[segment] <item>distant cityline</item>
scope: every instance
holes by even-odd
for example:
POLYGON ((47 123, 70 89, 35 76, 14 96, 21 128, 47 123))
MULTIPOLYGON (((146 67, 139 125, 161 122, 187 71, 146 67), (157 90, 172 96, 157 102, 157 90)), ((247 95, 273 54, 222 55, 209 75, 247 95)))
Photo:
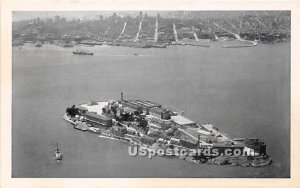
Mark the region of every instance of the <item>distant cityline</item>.
POLYGON ((186 18, 199 17, 210 18, 223 17, 242 16, 247 15, 252 16, 259 15, 264 16, 262 15, 277 16, 284 14, 288 15, 291 13, 288 11, 14 11, 12 19, 14 21, 31 20, 39 17, 43 20, 49 18, 54 18, 55 16, 59 16, 68 20, 76 19, 87 20, 94 20, 99 18, 99 16, 109 17, 113 15, 114 13, 121 17, 125 17, 127 16, 134 17, 139 16, 140 12, 145 13, 149 16, 155 17, 158 13, 163 18, 186 18))
MULTIPOLYGON (((290 12, 262 11, 238 12, 231 14, 231 12, 197 12, 175 11, 165 12, 162 17, 160 12, 153 16, 148 15, 148 12, 141 12, 135 12, 135 17, 117 12, 113 12, 111 16, 98 15, 97 19, 89 20, 74 19, 70 20, 57 15, 52 18, 42 19, 39 17, 24 21, 13 22, 13 45, 21 45, 27 42, 48 42, 52 43, 56 40, 62 46, 71 47, 70 43, 75 43, 82 42, 86 45, 103 44, 109 44, 119 46, 146 48, 150 47, 163 48, 170 44, 179 45, 189 45, 205 47, 210 47, 202 43, 199 43, 202 39, 215 41, 222 40, 230 40, 235 39, 243 42, 247 41, 274 42, 280 42, 285 41, 290 35, 290 12), (215 17, 209 17, 213 13, 215 17), (208 14, 207 16, 200 16, 208 14)), ((244 44, 237 47, 250 47, 257 44, 256 42, 251 44, 244 44)), ((19 12, 14 12, 14 16, 18 16, 19 12)))

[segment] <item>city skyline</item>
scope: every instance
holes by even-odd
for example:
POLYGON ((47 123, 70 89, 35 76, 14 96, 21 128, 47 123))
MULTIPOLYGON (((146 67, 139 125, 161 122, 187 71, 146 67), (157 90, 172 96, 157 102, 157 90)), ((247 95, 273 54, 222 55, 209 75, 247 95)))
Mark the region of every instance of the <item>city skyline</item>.
POLYGON ((251 15, 261 15, 278 16, 279 13, 287 13, 290 11, 265 11, 261 10, 255 11, 225 11, 220 10, 216 11, 187 11, 183 10, 173 11, 149 11, 145 10, 123 11, 117 11, 114 10, 110 11, 14 11, 12 16, 12 20, 15 21, 30 20, 38 17, 42 19, 50 18, 54 18, 56 16, 60 16, 65 18, 68 20, 76 19, 80 18, 82 20, 88 20, 99 19, 99 16, 110 16, 114 13, 121 17, 126 16, 130 16, 134 17, 139 15, 140 12, 147 13, 148 16, 155 16, 159 13, 161 17, 168 18, 177 18, 194 15, 194 16, 208 18, 228 16, 228 17, 233 16, 241 16, 246 14, 251 15))

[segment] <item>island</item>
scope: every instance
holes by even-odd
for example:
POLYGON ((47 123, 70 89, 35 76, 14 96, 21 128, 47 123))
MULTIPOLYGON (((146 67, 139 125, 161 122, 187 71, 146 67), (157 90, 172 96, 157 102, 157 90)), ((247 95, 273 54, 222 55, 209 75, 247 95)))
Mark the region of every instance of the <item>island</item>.
POLYGON ((128 143, 131 146, 135 146, 145 150, 154 152, 163 152, 163 157, 173 158, 175 157, 197 164, 227 165, 249 167, 262 167, 270 165, 272 161, 271 157, 267 154, 265 143, 256 138, 232 138, 221 131, 212 124, 202 124, 191 120, 183 116, 183 114, 171 110, 155 102, 136 99, 132 100, 124 100, 122 92, 120 100, 100 101, 96 102, 92 101, 87 103, 72 106, 67 108, 63 118, 77 129, 83 131, 89 131, 103 138, 113 139, 128 143))

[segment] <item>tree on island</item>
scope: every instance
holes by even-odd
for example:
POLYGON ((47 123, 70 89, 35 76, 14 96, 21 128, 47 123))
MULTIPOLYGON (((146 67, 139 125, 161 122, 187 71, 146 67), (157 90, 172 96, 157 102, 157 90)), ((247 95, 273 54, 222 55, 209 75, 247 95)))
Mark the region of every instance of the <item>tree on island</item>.
POLYGON ((66 113, 72 117, 74 117, 79 114, 79 110, 77 107, 76 109, 74 104, 71 108, 67 108, 66 111, 66 113))
POLYGON ((123 121, 133 121, 134 119, 133 115, 127 112, 123 113, 120 115, 120 120, 123 121))
POLYGON ((135 112, 134 110, 134 115, 138 116, 143 113, 142 107, 139 106, 135 112))
POLYGON ((143 118, 141 118, 137 121, 139 122, 139 126, 144 128, 147 127, 148 123, 148 121, 143 118))

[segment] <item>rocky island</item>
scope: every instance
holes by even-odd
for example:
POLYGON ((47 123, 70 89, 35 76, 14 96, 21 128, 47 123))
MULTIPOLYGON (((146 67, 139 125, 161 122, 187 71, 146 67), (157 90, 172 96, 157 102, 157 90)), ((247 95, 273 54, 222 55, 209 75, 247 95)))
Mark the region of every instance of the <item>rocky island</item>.
POLYGON ((105 138, 119 140, 127 143, 131 146, 135 146, 149 152, 149 158, 153 157, 156 155, 167 157, 176 157, 197 164, 204 164, 227 165, 249 167, 261 167, 269 165, 272 161, 270 156, 267 155, 265 143, 256 138, 231 138, 220 131, 214 125, 208 124, 202 124, 190 120, 177 112, 171 110, 164 107, 160 104, 151 101, 137 100, 124 100, 121 92, 121 100, 112 100, 105 102, 91 102, 73 106, 66 109, 66 112, 63 117, 66 121, 70 122, 76 129, 83 131, 89 131, 105 138))

